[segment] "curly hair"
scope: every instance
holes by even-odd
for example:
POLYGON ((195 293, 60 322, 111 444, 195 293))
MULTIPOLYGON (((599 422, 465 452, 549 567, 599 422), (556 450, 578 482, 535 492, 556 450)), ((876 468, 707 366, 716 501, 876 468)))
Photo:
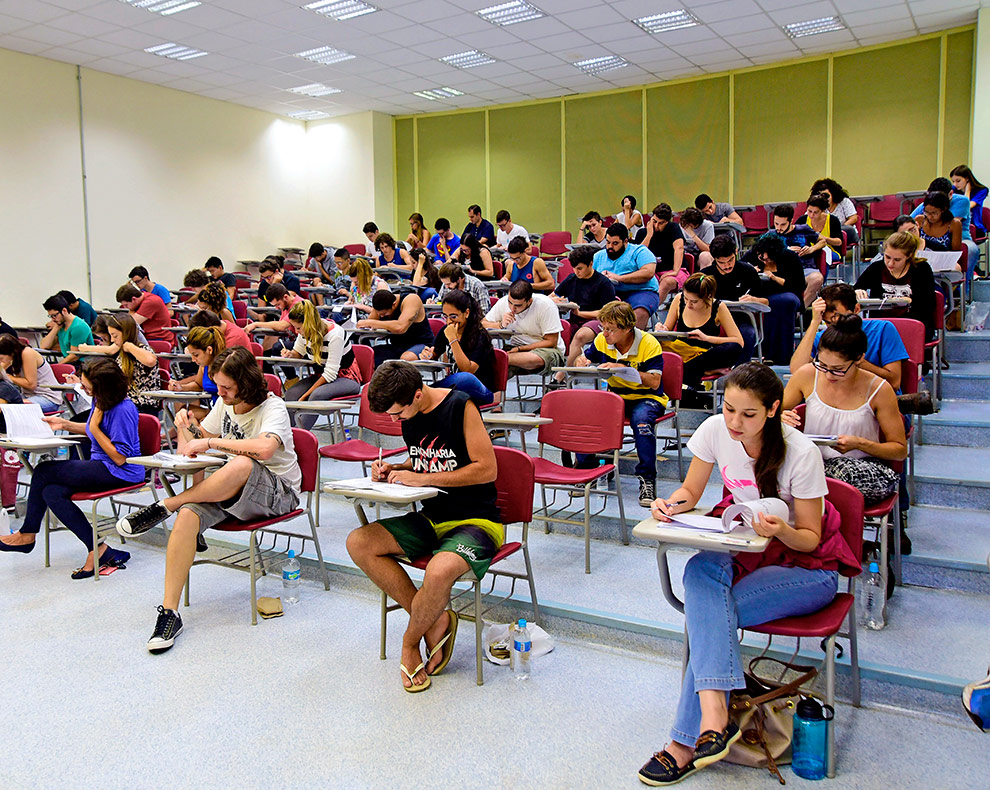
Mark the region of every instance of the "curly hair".
POLYGON ((215 381, 218 373, 222 373, 236 383, 238 397, 253 406, 261 405, 269 395, 268 386, 257 360, 248 349, 239 346, 228 348, 214 358, 209 369, 211 378, 215 381))

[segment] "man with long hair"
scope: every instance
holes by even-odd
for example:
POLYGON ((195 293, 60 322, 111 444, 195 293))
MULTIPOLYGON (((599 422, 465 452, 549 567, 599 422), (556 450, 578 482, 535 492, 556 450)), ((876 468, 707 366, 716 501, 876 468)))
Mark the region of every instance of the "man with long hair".
POLYGON ((183 627, 177 610, 180 596, 197 548, 203 548, 200 533, 231 518, 250 521, 284 515, 297 508, 302 475, 296 459, 289 417, 284 401, 268 392, 266 383, 253 355, 243 347, 226 349, 213 360, 209 371, 220 396, 201 424, 184 409, 177 413, 175 423, 178 433, 178 453, 192 456, 212 450, 227 454, 228 461, 209 476, 179 494, 135 511, 117 521, 117 532, 126 537, 142 533, 176 514, 169 540, 166 559, 164 598, 148 648, 154 654, 170 649, 183 627))

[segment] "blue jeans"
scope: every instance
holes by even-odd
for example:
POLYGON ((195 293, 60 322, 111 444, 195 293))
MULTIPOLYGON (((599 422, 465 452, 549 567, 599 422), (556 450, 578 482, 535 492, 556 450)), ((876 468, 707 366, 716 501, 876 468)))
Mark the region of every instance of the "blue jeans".
MULTIPOLYGON (((634 474, 649 481, 656 481, 656 444, 655 423, 664 413, 665 407, 656 400, 644 398, 637 400, 624 400, 625 413, 631 425, 638 459, 634 474)), ((593 466, 591 455, 577 453, 576 458, 576 466, 581 469, 593 466)))
POLYGON ((0 380, 0 401, 9 404, 23 404, 23 398, 21 390, 15 385, 8 381, 0 380))
POLYGON ((770 312, 763 314, 764 330, 763 352, 765 357, 780 365, 788 364, 794 351, 794 337, 795 317, 802 305, 801 299, 793 293, 787 292, 773 295, 768 297, 770 312))
POLYGON ((972 281, 973 274, 979 262, 980 252, 979 247, 970 239, 963 239, 962 241, 968 249, 968 256, 966 278, 967 285, 972 281))
POLYGON ((435 387, 449 388, 465 392, 478 407, 490 404, 494 399, 494 393, 485 386, 474 374, 465 372, 456 372, 449 375, 437 383, 435 387))
POLYGON ((60 406, 47 399, 40 395, 35 395, 24 398, 24 401, 28 403, 34 403, 40 406, 45 415, 51 414, 59 410, 60 406))
POLYGON ((734 584, 733 558, 730 554, 702 551, 688 561, 683 577, 685 592, 685 615, 690 656, 685 671, 671 738, 681 744, 694 747, 700 734, 701 708, 697 692, 703 690, 721 690, 726 692, 745 687, 741 653, 736 631, 783 617, 813 613, 826 605, 836 596, 838 572, 774 566, 760 568, 734 584))

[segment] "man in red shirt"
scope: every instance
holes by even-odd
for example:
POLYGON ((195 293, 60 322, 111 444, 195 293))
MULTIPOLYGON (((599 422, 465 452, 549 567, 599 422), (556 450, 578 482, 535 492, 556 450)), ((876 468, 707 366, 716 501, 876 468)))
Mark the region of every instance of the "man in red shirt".
POLYGON ((226 347, 240 346, 250 350, 250 341, 245 331, 234 323, 221 319, 213 312, 209 310, 200 310, 191 317, 189 321, 190 328, 198 326, 220 328, 223 333, 226 347))
POLYGON ((174 340, 174 335, 164 329, 171 325, 171 317, 161 298, 151 292, 143 292, 132 283, 128 282, 117 290, 116 299, 121 306, 127 309, 148 340, 162 340, 172 344, 174 340))

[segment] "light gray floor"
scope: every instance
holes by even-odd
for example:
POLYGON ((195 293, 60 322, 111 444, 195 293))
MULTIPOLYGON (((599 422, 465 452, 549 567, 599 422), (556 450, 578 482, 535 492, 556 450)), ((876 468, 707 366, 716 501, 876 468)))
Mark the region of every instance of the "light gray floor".
MULTIPOLYGON (((636 770, 664 740, 678 692, 679 663, 659 646, 631 650, 560 637, 555 653, 538 661, 531 682, 521 686, 502 668, 487 664, 485 687, 475 686, 471 629, 462 629, 451 665, 424 694, 402 692, 397 665, 401 615, 390 632, 390 660, 378 660, 378 601, 370 592, 337 583, 329 593, 311 582, 304 583, 301 603, 278 619, 249 626, 247 575, 212 567, 194 569, 192 607, 184 611, 186 630, 170 653, 153 657, 144 650, 161 594, 162 550, 135 543, 129 567, 96 584, 67 577, 81 555, 75 539, 63 533, 54 539, 53 568, 45 570, 40 553, 0 557, 0 637, 6 669, 0 682, 6 748, 0 767, 0 787, 14 789, 94 786, 110 788, 291 787, 636 788, 636 770)), ((964 717, 922 716, 872 703, 859 710, 841 704, 837 714, 839 775, 827 788, 972 788, 984 786, 988 762, 987 740, 964 717)), ((772 787, 776 780, 757 770, 719 764, 695 776, 684 787, 772 787)), ((280 595, 278 579, 264 579, 259 593, 280 595)), ((790 786, 804 783, 783 769, 790 786)))

